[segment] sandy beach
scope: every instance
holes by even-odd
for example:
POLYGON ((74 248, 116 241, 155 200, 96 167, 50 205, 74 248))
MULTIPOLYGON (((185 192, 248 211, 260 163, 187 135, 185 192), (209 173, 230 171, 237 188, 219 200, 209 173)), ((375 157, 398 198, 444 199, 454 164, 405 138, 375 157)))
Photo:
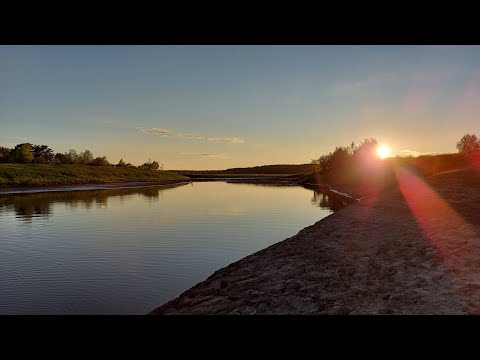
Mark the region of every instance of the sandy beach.
POLYGON ((399 186, 366 198, 339 211, 302 230, 298 234, 244 258, 217 271, 205 280, 154 310, 149 314, 407 314, 480 314, 480 176, 473 170, 450 171, 422 179, 404 170, 398 170, 399 186))

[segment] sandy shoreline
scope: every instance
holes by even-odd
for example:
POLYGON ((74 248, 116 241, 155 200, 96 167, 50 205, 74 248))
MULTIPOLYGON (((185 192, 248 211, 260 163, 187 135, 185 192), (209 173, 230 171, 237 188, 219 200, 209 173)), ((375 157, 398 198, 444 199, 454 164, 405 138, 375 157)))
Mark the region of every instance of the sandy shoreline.
POLYGON ((473 314, 480 314, 480 179, 477 173, 470 171, 457 171, 435 175, 424 181, 409 174, 401 174, 400 186, 351 205, 302 230, 298 234, 218 270, 207 279, 154 310, 149 314, 473 314))
POLYGON ((52 192, 79 191, 98 190, 118 189, 125 188, 134 188, 154 186, 177 185, 190 183, 192 181, 178 180, 165 180, 167 181, 147 182, 125 182, 103 183, 78 184, 55 186, 23 187, 0 188, 0 195, 25 194, 52 192))
POLYGON ((0 188, 0 195, 25 194, 52 192, 79 191, 128 188, 133 188, 153 186, 174 185, 187 184, 193 182, 216 181, 239 182, 277 184, 282 185, 298 185, 293 181, 288 179, 268 178, 254 178, 256 177, 234 178, 221 177, 217 178, 196 178, 188 180, 169 180, 149 182, 123 182, 101 183, 85 183, 65 185, 42 186, 28 187, 14 187, 0 188))

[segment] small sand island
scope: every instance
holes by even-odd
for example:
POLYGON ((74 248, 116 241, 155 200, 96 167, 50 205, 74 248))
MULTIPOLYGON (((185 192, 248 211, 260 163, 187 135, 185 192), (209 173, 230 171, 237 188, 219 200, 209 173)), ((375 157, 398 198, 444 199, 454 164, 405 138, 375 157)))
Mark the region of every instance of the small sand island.
POLYGON ((304 229, 294 236, 260 251, 217 271, 207 279, 174 299, 155 309, 149 314, 400 314, 480 314, 480 187, 480 171, 472 169, 440 172, 423 179, 411 173, 399 173, 398 186, 353 204, 304 229))

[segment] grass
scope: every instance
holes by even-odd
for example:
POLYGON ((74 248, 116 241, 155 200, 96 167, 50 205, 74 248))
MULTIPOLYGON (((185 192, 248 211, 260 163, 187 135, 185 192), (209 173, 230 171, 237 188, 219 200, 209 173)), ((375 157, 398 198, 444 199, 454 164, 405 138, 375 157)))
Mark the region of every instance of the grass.
POLYGON ((110 167, 73 165, 52 165, 30 164, 0 164, 0 187, 50 186, 61 185, 69 185, 95 183, 126 182, 154 182, 184 180, 189 180, 188 177, 175 173, 169 172, 110 167))

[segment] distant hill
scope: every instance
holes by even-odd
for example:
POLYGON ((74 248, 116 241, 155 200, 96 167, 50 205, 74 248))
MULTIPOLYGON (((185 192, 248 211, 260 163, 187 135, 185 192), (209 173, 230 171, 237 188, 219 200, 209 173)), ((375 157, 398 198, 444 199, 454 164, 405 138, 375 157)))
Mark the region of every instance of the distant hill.
POLYGON ((251 167, 239 168, 232 168, 224 170, 172 170, 170 171, 183 174, 187 173, 206 174, 302 174, 311 173, 313 170, 312 164, 289 165, 283 164, 277 165, 267 165, 251 167))

